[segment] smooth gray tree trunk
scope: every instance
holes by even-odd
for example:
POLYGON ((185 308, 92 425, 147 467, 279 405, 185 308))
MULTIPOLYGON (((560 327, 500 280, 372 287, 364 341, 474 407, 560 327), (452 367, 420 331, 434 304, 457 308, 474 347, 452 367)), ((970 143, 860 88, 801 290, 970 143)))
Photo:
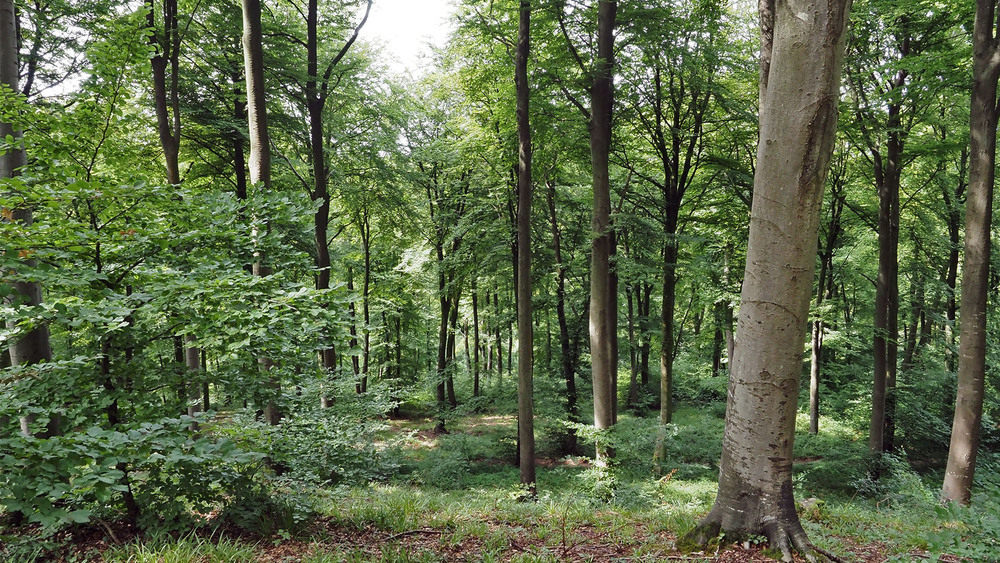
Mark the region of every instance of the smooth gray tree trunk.
POLYGON ((792 457, 798 396, 824 186, 836 132, 843 50, 850 0, 766 0, 761 3, 761 35, 760 128, 745 274, 729 388, 718 494, 711 512, 683 540, 701 546, 723 531, 729 539, 763 534, 786 561, 792 561, 793 547, 815 560, 816 549, 809 541, 795 511, 792 489, 792 457))
POLYGON ((970 502, 981 429, 986 365, 987 323, 991 237, 991 226, 995 173, 996 139, 998 120, 997 93, 1000 76, 1000 46, 995 29, 997 5, 996 0, 977 0, 973 42, 973 84, 970 115, 970 168, 966 215, 966 230, 962 273, 958 373, 958 386, 948 460, 942 493, 944 500, 966 504, 970 502))
MULTIPOLYGON (((613 426, 617 360, 612 357, 612 332, 617 329, 611 325, 610 299, 611 281, 610 268, 611 236, 609 230, 611 205, 610 192, 609 159, 611 142, 613 96, 613 64, 614 32, 617 10, 617 1, 600 0, 598 10, 598 57, 592 91, 592 104, 590 128, 593 184, 593 197, 591 279, 590 330, 594 407, 594 424, 597 429, 605 430, 613 426)), ((599 462, 614 453, 599 443, 596 454, 599 462)))

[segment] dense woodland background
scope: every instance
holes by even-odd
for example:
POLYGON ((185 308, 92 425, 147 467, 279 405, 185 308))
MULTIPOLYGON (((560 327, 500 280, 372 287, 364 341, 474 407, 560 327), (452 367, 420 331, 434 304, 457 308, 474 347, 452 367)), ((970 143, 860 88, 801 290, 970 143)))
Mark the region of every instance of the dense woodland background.
MULTIPOLYGON (((414 490, 498 490, 497 503, 523 494, 513 469, 525 450, 517 448, 518 334, 518 140, 514 69, 519 7, 512 1, 460 0, 454 34, 418 77, 395 74, 364 32, 372 2, 268 0, 261 14, 270 180, 252 167, 240 5, 226 0, 101 1, 17 0, 15 19, 17 76, 0 90, 1 152, 24 150, 25 162, 0 182, 4 339, 0 388, 0 553, 18 560, 60 549, 69 530, 123 523, 143 531, 186 531, 215 522, 266 536, 295 533, 328 503, 358 511, 378 482, 412 490, 377 501, 404 520, 375 524, 405 532, 408 515, 449 509, 391 505, 414 490), (417 439, 434 441, 434 451, 412 454, 417 439)), ((595 431, 590 331, 592 223, 591 93, 602 60, 597 55, 597 2, 533 2, 529 65, 533 208, 530 217, 534 432, 540 462, 538 495, 594 510, 613 505, 657 517, 678 534, 709 506, 717 471, 735 315, 744 267, 757 147, 757 7, 709 0, 621 3, 617 15, 610 167, 610 286, 615 430, 595 431), (590 465, 597 440, 617 454, 616 462, 590 465)), ((1000 500, 999 347, 989 339, 982 434, 971 507, 938 507, 955 405, 961 261, 968 168, 973 6, 963 2, 856 0, 847 41, 838 133, 822 214, 811 320, 800 335, 808 344, 801 388, 795 495, 827 499, 806 509, 812 538, 833 529, 861 544, 886 539, 882 554, 951 551, 981 562, 996 557, 1000 518, 988 509, 1000 500)), ((1000 315, 989 309, 987 333, 1000 330, 1000 315)), ((1000 288, 1000 270, 992 268, 989 288, 1000 288)))

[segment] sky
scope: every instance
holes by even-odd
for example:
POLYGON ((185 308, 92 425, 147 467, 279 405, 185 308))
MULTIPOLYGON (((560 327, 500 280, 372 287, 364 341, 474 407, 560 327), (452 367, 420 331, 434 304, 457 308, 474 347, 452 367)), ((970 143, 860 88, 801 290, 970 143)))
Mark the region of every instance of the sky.
POLYGON ((420 59, 429 55, 426 45, 429 42, 438 46, 443 46, 450 28, 447 20, 453 9, 452 0, 375 0, 370 17, 362 31, 361 35, 369 41, 384 43, 390 59, 390 67, 397 72, 409 72, 416 77, 428 65, 420 59))

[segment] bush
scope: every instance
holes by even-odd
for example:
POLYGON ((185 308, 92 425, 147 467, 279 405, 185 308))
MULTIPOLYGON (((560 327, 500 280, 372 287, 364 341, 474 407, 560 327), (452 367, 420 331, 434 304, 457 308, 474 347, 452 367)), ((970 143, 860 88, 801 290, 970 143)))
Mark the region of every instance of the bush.
POLYGON ((255 419, 253 413, 246 411, 235 414, 230 423, 217 430, 244 448, 264 454, 270 468, 278 475, 313 484, 364 483, 383 479, 395 472, 398 467, 393 443, 384 440, 383 435, 387 427, 382 421, 351 420, 341 415, 340 409, 314 409, 297 413, 297 417, 284 419, 280 424, 273 426, 255 419))
POLYGON ((88 522, 95 513, 120 514, 125 492, 131 491, 137 504, 143 511, 137 523, 144 528, 181 528, 197 518, 198 512, 207 512, 221 501, 224 490, 231 486, 227 464, 251 462, 255 456, 238 450, 232 441, 192 436, 189 428, 194 418, 181 417, 114 430, 94 426, 81 431, 46 439, 20 436, 0 440, 0 451, 6 452, 0 459, 0 502, 9 512, 27 515, 27 522, 39 523, 45 536, 68 524, 88 522))

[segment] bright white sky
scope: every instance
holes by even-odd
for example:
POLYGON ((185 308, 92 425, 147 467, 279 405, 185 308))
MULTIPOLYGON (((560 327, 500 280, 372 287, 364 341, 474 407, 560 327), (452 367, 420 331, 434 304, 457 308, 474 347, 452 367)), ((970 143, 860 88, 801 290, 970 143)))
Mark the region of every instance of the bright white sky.
POLYGON ((429 51, 426 45, 429 43, 443 47, 452 25, 447 21, 453 10, 452 0, 375 0, 370 17, 361 33, 361 37, 368 41, 385 44, 391 68, 400 73, 408 71, 415 76, 421 74, 429 64, 429 51))

